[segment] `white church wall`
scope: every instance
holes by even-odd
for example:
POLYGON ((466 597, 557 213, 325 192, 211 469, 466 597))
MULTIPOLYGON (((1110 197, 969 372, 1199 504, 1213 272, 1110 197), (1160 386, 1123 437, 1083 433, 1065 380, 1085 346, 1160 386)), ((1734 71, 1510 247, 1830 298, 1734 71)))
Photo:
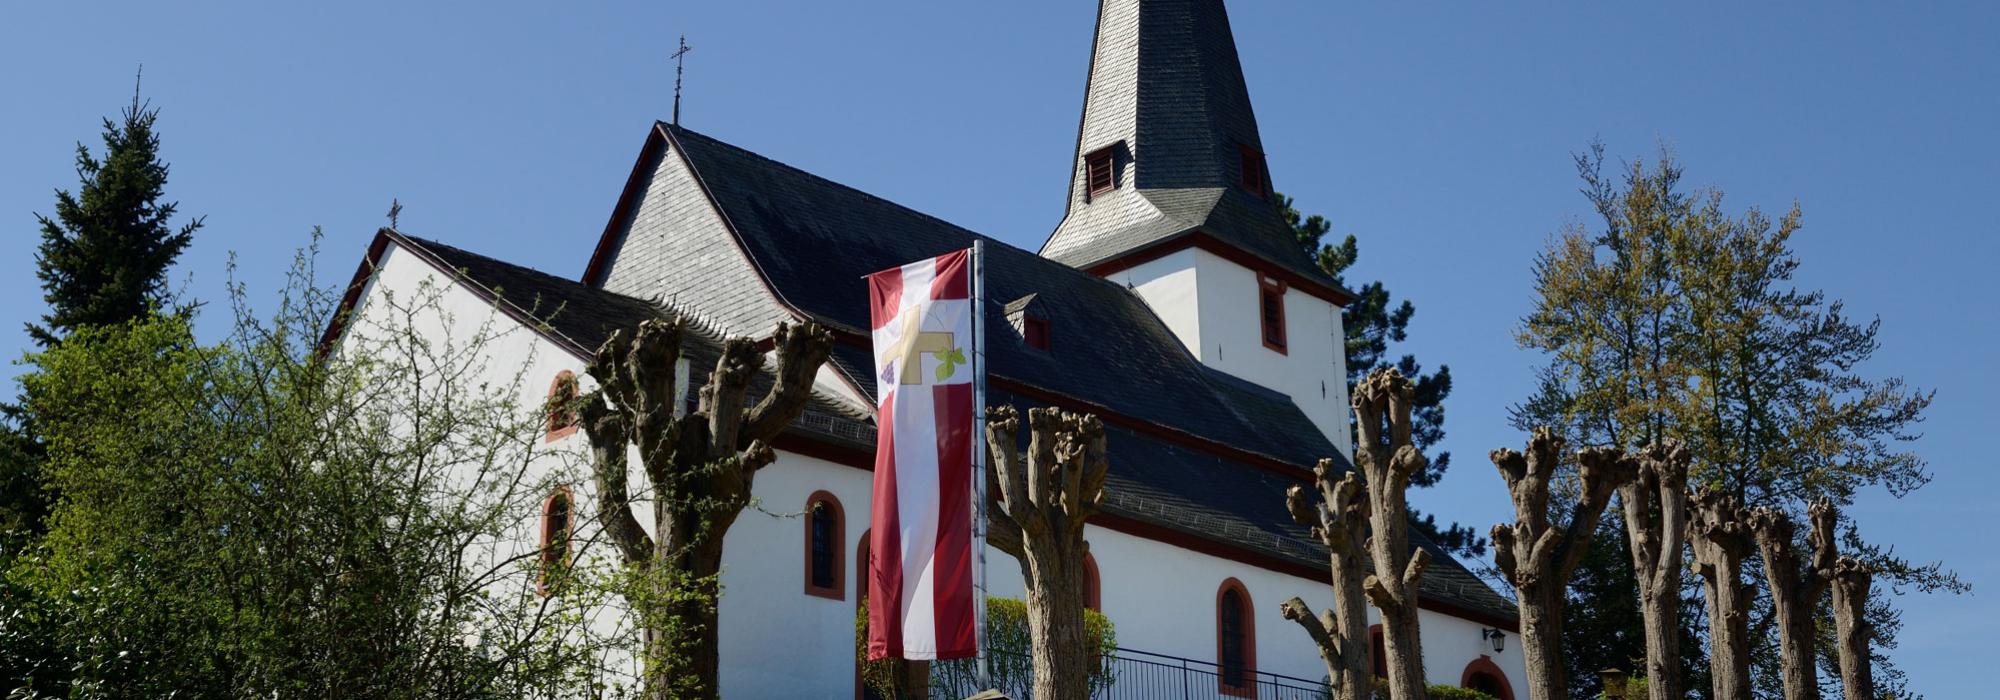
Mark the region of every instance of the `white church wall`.
POLYGON ((1201 356, 1205 364, 1288 395, 1335 445, 1348 449, 1347 403, 1343 354, 1339 307, 1294 289, 1284 292, 1287 352, 1279 352, 1264 346, 1259 301, 1258 273, 1209 252, 1194 250, 1200 284, 1199 303, 1203 327, 1201 356))
MULTIPOLYGON (((760 473, 755 487, 760 509, 745 512, 728 536, 723 579, 723 689, 731 697, 842 697, 853 682, 852 648, 858 563, 852 559, 867 529, 871 473, 783 451, 777 462, 760 473), (836 495, 844 512, 845 598, 837 602, 803 593, 805 529, 799 517, 808 496, 821 489, 836 495)), ((1121 647, 1210 663, 1216 662, 1216 600, 1223 582, 1234 577, 1251 598, 1257 670, 1314 681, 1325 678, 1324 668, 1308 636, 1278 614, 1278 603, 1297 595, 1319 610, 1331 605, 1331 594, 1324 580, 1307 579, 1197 552, 1093 525, 1085 533, 1099 571, 1103 612, 1114 622, 1121 647)), ((1498 664, 1519 697, 1526 697, 1517 638, 1510 631, 1508 651, 1494 655, 1478 624, 1425 609, 1420 612, 1428 677, 1434 683, 1458 685, 1468 664, 1485 654, 1498 664)), ((1017 561, 1002 552, 988 548, 988 591, 995 596, 1019 599, 1025 590, 1017 561)), ((1380 621, 1371 607, 1371 623, 1380 621)))
MULTIPOLYGON (((364 336, 381 338, 400 329, 414 329, 432 337, 436 343, 463 343, 482 334, 490 339, 481 354, 454 357, 453 362, 469 362, 476 370, 461 379, 461 386, 506 388, 522 411, 539 411, 557 374, 566 370, 577 376, 581 391, 593 389, 594 381, 584 374, 584 361, 498 310, 483 296, 466 289, 410 251, 393 244, 383 254, 335 351, 350 352, 364 336), (420 295, 431 295, 425 311, 409 317, 393 307, 408 305, 420 295)), ((588 443, 580 431, 548 441, 542 433, 532 436, 532 452, 521 471, 523 487, 536 490, 522 493, 507 529, 499 539, 478 542, 468 557, 468 566, 484 567, 529 553, 539 547, 540 503, 557 483, 569 488, 576 506, 573 557, 580 562, 597 557, 609 562, 614 556, 587 504, 594 503, 594 488, 587 476, 588 443)), ((594 614, 591 626, 595 639, 612 639, 626 623, 622 609, 605 609, 594 614)), ((605 663, 613 682, 630 683, 639 670, 634 660, 614 653, 605 663)), ((506 598, 536 596, 531 578, 511 577, 491 591, 506 598)), ((635 455, 632 479, 643 479, 635 455)), ((651 517, 641 517, 642 525, 650 529, 651 517)))
POLYGON ((1281 353, 1263 345, 1257 273, 1205 250, 1191 247, 1111 274, 1106 278, 1134 289, 1195 356, 1206 365, 1290 396, 1304 414, 1351 458, 1342 320, 1339 307, 1310 295, 1290 290, 1284 294, 1287 350, 1281 353))
POLYGON ((1201 317, 1198 302, 1198 283, 1194 249, 1186 249, 1108 275, 1107 279, 1132 289, 1140 295, 1154 312, 1194 355, 1201 357, 1201 317))
MULTIPOLYGON (((776 462, 757 474, 754 507, 743 512, 726 537, 721 615, 722 690, 726 698, 848 697, 854 685, 853 620, 861 586, 855 553, 868 528, 872 474, 868 471, 782 450, 776 462), (805 505, 808 497, 819 490, 831 493, 842 507, 843 597, 838 601, 805 593, 805 505)), ((1305 634, 1277 615, 1277 603, 1297 594, 1318 609, 1332 602, 1326 584, 1176 547, 1093 525, 1087 533, 1100 574, 1104 612, 1115 622, 1122 647, 1213 663, 1216 655, 1216 597, 1223 580, 1237 578, 1251 597, 1257 670, 1312 680, 1323 678, 1324 669, 1305 634)), ((440 316, 417 321, 457 338, 469 337, 490 321, 500 336, 488 350, 482 380, 513 388, 525 411, 540 406, 557 371, 574 371, 587 391, 591 380, 581 372, 585 363, 546 338, 517 325, 482 297, 459 286, 446 286, 440 293, 440 316)), ((1457 685, 1467 664, 1484 653, 1500 666, 1520 697, 1525 697, 1518 639, 1510 632, 1508 650, 1494 655, 1476 624, 1426 610, 1421 613, 1428 676, 1434 682, 1457 685)), ((578 505, 578 559, 615 567, 615 557, 591 514, 595 488, 579 466, 586 464, 587 440, 580 432, 547 443, 538 439, 529 478, 566 480, 578 505)), ((445 283, 450 279, 408 252, 392 247, 384 256, 352 329, 392 320, 374 297, 387 289, 406 299, 424 282, 445 283)), ((539 512, 523 512, 507 537, 480 556, 488 561, 532 551, 537 544, 539 512)), ((990 593, 1020 599, 1023 587, 1017 563, 1002 552, 988 549, 990 593)), ((611 637, 630 624, 618 606, 598 612, 592 629, 599 638, 611 637)), ((608 665, 628 681, 638 671, 633 659, 613 656, 608 665)), ((634 503, 642 527, 651 531, 650 502, 634 503)), ((645 483, 635 454, 632 483, 645 483)))

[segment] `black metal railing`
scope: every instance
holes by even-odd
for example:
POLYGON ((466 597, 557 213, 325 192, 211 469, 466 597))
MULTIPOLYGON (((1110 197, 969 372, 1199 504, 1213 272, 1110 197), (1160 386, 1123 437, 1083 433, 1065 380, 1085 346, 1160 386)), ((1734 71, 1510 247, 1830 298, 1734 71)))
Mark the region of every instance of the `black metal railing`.
MULTIPOLYGON (((1238 698, 1258 700, 1325 700, 1333 696, 1327 682, 1256 671, 1239 670, 1243 685, 1226 693, 1221 685, 1222 669, 1214 663, 1117 647, 1113 655, 1099 660, 1103 667, 1093 677, 1090 697, 1096 700, 1231 700, 1238 698)), ((931 663, 930 698, 962 699, 980 691, 976 677, 976 662, 973 658, 931 663)), ((1028 661, 1024 655, 995 651, 993 686, 1017 700, 1031 700, 1028 661)))

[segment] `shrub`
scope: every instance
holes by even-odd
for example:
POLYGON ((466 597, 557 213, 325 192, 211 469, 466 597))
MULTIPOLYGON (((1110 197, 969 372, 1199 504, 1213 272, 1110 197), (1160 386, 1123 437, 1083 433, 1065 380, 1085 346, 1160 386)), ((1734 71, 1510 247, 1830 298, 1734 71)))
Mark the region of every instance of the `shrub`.
MULTIPOLYGON (((988 596, 986 606, 986 628, 992 687, 1025 693, 1032 680, 1031 642, 1028 630, 1025 604, 1018 600, 988 596)), ((855 623, 857 658, 863 683, 888 698, 909 696, 901 659, 867 659, 867 602, 865 598, 858 607, 855 623)), ((1086 639, 1094 659, 1089 685, 1093 695, 1111 687, 1114 679, 1110 665, 1117 647, 1114 624, 1099 611, 1085 609, 1084 614, 1086 639)), ((974 686, 974 662, 968 660, 936 662, 932 664, 932 685, 955 689, 974 686)))

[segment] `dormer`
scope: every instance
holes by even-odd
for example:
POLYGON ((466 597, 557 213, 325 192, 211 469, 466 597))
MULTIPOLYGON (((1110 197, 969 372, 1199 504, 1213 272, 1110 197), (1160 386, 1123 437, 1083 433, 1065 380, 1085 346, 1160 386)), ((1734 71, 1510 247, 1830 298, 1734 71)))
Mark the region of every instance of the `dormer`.
POLYGON ((1035 302, 1038 295, 1029 294, 1004 305, 1003 311, 1009 324, 1015 332, 1018 340, 1026 347, 1044 353, 1051 353, 1053 345, 1053 328, 1052 321, 1035 302))

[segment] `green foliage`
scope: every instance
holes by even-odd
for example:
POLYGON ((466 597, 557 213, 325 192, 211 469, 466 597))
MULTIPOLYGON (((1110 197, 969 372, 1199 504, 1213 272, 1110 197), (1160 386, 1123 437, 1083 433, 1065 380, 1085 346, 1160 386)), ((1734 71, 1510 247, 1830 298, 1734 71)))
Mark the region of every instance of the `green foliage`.
MULTIPOLYGON (((1032 684, 1032 642, 1028 627, 1026 604, 1021 601, 1007 598, 986 597, 986 630, 992 687, 1023 694, 1032 684)), ((868 601, 864 598, 858 607, 855 621, 857 658, 863 683, 886 697, 899 698, 907 696, 904 660, 898 659, 869 659, 867 652, 868 601)), ((1110 688, 1115 681, 1111 664, 1115 657, 1117 642, 1114 624, 1098 610, 1084 609, 1085 639, 1094 662, 1088 685, 1093 696, 1110 688)), ((931 672, 933 687, 956 688, 973 688, 973 660, 933 662, 931 672)))
MULTIPOLYGON (((1906 386, 1900 378, 1872 379, 1859 372, 1877 349, 1879 322, 1851 319, 1838 300, 1793 286, 1800 262, 1789 244, 1803 224, 1797 205, 1774 219, 1754 207, 1741 214, 1728 213, 1718 189, 1684 190, 1681 166, 1669 154, 1607 170, 1601 143, 1575 158, 1584 193, 1598 215, 1596 225, 1572 224, 1535 261, 1536 304, 1517 330, 1518 344, 1546 355, 1537 392, 1512 408, 1514 427, 1554 426, 1573 444, 1639 445, 1666 437, 1685 441, 1693 457, 1691 481, 1726 490, 1751 506, 1771 506, 1799 516, 1814 498, 1848 504, 1860 490, 1878 486, 1900 498, 1930 479, 1923 459, 1907 447, 1933 395, 1906 386)), ((1571 592, 1570 671, 1572 689, 1595 688, 1594 667, 1574 664, 1612 651, 1606 640, 1636 640, 1641 623, 1626 602, 1629 562, 1592 553, 1571 592)), ((1963 584, 1937 564, 1918 566, 1863 547, 1896 584, 1927 590, 1963 590, 1963 584)), ((1700 605, 1683 605, 1683 629, 1702 629, 1700 605)), ((1772 666, 1776 655, 1768 645, 1752 648, 1756 664, 1772 666)), ((1614 523, 1595 542, 1622 543, 1622 526, 1614 523)), ((1574 495, 1559 493, 1551 505, 1559 522, 1574 495)), ((1758 600, 1751 627, 1768 616, 1768 600, 1758 600)), ((1878 664, 1878 678, 1896 678, 1894 669, 1878 664)), ((1688 682, 1694 688, 1703 669, 1690 667, 1688 682)), ((1776 672, 1756 673, 1768 690, 1776 672)), ((1694 652, 1683 659, 1698 665, 1706 655, 1694 652)))
MULTIPOLYGON (((1427 684, 1427 696, 1432 700, 1499 700, 1488 694, 1475 690, 1442 684, 1427 684)), ((1370 695, 1374 700, 1392 700, 1387 679, 1378 677, 1371 682, 1370 695)))
MULTIPOLYGON (((59 344, 31 358, 37 368, 23 379, 27 401, 48 448, 45 474, 59 493, 45 536, 6 572, 0 634, 12 653, 17 621, 37 643, 0 683, 26 697, 507 697, 593 694, 595 649, 576 642, 599 600, 586 595, 537 595, 536 551, 511 550, 552 486, 575 477, 537 448, 541 416, 513 408, 512 395, 489 384, 483 369, 498 335, 440 341, 434 330, 357 321, 337 353, 321 353, 316 344, 338 298, 310 283, 310 258, 303 255, 273 318, 253 317, 236 286, 234 330, 219 344, 198 342, 187 315, 148 316, 119 324, 77 327, 59 344)), ((381 301, 381 318, 441 320, 434 292, 417 299, 381 301)))
POLYGON ((1499 700, 1489 694, 1476 690, 1440 684, 1430 684, 1427 688, 1428 695, 1431 700, 1499 700))
POLYGON ((42 238, 37 256, 38 272, 50 309, 39 325, 29 325, 30 336, 46 348, 74 330, 88 326, 116 324, 145 315, 164 301, 166 271, 203 223, 200 217, 176 229, 171 223, 177 204, 162 201, 169 168, 159 157, 160 140, 154 128, 159 111, 141 103, 135 93, 133 104, 122 112, 122 121, 103 120, 105 154, 99 160, 82 143, 77 144, 75 164, 80 183, 80 191, 58 190, 54 219, 38 215, 42 238))
MULTIPOLYGON (((1443 401, 1449 396, 1453 385, 1448 365, 1427 375, 1413 354, 1391 359, 1390 344, 1406 341, 1408 325, 1416 310, 1408 299, 1396 304, 1383 282, 1376 281, 1351 289, 1358 297, 1342 311, 1346 380, 1350 394, 1356 383, 1377 369, 1394 366, 1413 383, 1412 443, 1427 452, 1445 438, 1443 401)), ((1296 242, 1337 285, 1347 288, 1346 273, 1359 259, 1357 238, 1347 235, 1338 246, 1323 242, 1331 228, 1330 221, 1319 215, 1303 216, 1290 198, 1278 193, 1276 200, 1282 216, 1292 227, 1296 242)), ((1476 530, 1456 523, 1440 526, 1434 516, 1422 516, 1413 511, 1413 522, 1427 538, 1463 556, 1481 560, 1486 554, 1487 541, 1476 530)), ((1412 484, 1421 488, 1436 485, 1450 468, 1450 452, 1436 452, 1425 469, 1411 477, 1412 484)))

